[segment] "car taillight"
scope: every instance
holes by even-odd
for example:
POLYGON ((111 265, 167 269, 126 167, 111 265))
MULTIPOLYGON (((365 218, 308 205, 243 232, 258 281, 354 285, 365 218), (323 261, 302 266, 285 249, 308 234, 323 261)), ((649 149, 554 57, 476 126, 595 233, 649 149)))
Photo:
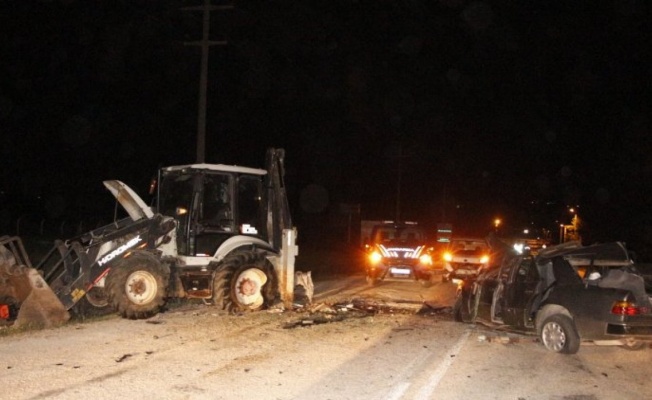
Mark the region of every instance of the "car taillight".
POLYGON ((612 306, 611 313, 617 315, 625 315, 630 316, 643 314, 648 312, 648 309, 644 307, 639 307, 634 303, 627 301, 618 301, 612 306))

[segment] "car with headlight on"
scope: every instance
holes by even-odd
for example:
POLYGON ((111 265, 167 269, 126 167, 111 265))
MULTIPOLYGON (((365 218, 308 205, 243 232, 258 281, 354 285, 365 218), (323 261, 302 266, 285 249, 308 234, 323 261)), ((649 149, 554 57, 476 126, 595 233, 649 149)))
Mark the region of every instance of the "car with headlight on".
POLYGON ((430 286, 433 281, 435 274, 432 253, 432 248, 428 244, 426 231, 415 223, 402 222, 404 223, 386 222, 374 226, 371 233, 370 242, 365 244, 366 257, 365 264, 366 281, 372 286, 380 281, 387 280, 395 280, 418 281, 425 287, 430 286))
POLYGON ((476 278, 457 280, 458 288, 453 314, 457 321, 482 324, 486 326, 538 336, 541 343, 549 350, 559 353, 572 354, 577 352, 582 342, 591 342, 596 345, 616 345, 631 350, 647 348, 652 344, 652 308, 650 288, 646 286, 645 279, 638 270, 623 242, 613 242, 584 246, 579 242, 568 242, 541 250, 536 255, 513 251, 504 253, 500 265, 485 270, 476 278))
POLYGON ((455 278, 462 279, 471 276, 477 276, 481 269, 488 266, 491 261, 491 249, 486 239, 482 238, 466 237, 458 237, 451 239, 442 256, 443 257, 444 267, 446 271, 442 278, 443 281, 448 281, 455 278))

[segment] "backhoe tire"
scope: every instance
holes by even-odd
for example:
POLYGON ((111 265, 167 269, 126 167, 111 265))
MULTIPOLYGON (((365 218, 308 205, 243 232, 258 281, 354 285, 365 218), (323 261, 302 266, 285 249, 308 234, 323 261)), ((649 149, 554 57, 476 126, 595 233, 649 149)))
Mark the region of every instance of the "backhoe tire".
POLYGON ((213 280, 213 299, 215 306, 231 313, 243 311, 256 311, 271 306, 278 296, 278 284, 276 274, 272 265, 266 258, 264 253, 252 252, 239 252, 226 256, 216 271, 213 280))
POLYGON ((109 301, 114 308, 122 317, 130 319, 145 319, 157 314, 164 307, 166 299, 166 289, 168 285, 170 272, 167 266, 161 264, 155 256, 142 252, 135 252, 129 257, 124 259, 111 269, 107 278, 106 291, 108 295, 109 301))

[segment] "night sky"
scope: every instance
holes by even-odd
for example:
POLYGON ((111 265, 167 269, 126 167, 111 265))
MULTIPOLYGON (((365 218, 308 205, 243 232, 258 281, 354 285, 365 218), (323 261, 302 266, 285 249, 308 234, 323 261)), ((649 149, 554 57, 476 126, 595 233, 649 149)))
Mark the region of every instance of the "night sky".
MULTIPOLYGON (((538 1, 388 0, 260 1, 232 1, 234 9, 211 12, 210 39, 228 44, 210 47, 206 131, 206 162, 263 167, 266 147, 285 147, 290 198, 298 227, 338 221, 340 204, 360 204, 362 219, 381 219, 406 218, 429 224, 448 220, 457 232, 485 234, 497 216, 504 220, 503 231, 547 228, 555 234, 560 222, 570 222, 566 206, 579 206, 585 241, 623 240, 643 253, 652 245, 652 161, 650 82, 650 4, 644 0, 596 1, 538 1)), ((124 1, 2 1, 0 5, 0 102, 2 221, 6 230, 21 213, 41 213, 48 218, 84 217, 112 207, 111 197, 100 182, 105 179, 121 179, 146 197, 147 184, 159 166, 195 162, 201 49, 184 44, 202 39, 202 13, 181 8, 201 5, 202 1, 124 1)))

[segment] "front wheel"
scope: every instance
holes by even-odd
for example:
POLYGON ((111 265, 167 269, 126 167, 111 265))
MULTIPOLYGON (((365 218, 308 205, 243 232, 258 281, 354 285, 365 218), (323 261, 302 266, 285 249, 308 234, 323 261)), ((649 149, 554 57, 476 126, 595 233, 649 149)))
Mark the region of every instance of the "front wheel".
POLYGON ((129 257, 123 260, 112 268, 107 278, 107 289, 109 301, 122 317, 133 319, 146 319, 156 314, 163 308, 166 299, 165 294, 169 279, 169 270, 153 255, 146 253, 134 253, 129 257))
POLYGON ((580 344, 580 339, 575 329, 574 324, 571 318, 565 315, 557 314, 549 317, 543 322, 540 337, 544 346, 549 350, 554 352, 566 354, 574 354, 578 352, 580 344))
POLYGON ((215 273, 213 280, 213 300, 215 305, 230 312, 245 311, 255 311, 271 305, 278 295, 278 287, 277 278, 273 266, 266 258, 264 253, 250 252, 243 252, 227 256, 215 273))

